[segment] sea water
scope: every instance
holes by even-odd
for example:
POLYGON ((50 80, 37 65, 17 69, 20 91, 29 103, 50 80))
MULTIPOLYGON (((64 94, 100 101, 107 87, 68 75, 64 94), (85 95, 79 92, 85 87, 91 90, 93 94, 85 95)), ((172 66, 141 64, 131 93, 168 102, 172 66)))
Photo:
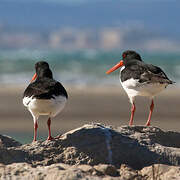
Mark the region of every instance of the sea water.
MULTIPOLYGON (((98 85, 115 84, 118 79, 117 75, 118 71, 110 75, 106 75, 106 71, 121 60, 122 51, 121 53, 120 50, 105 51, 101 50, 88 50, 90 49, 72 51, 48 50, 42 50, 22 49, 18 50, 0 50, 0 84, 28 84, 35 71, 34 68, 34 64, 38 61, 44 60, 49 63, 54 75, 54 78, 60 81, 65 84, 77 86, 82 87, 90 85, 98 85)), ((166 73, 168 77, 179 84, 180 84, 180 53, 149 52, 140 52, 143 60, 147 63, 153 64, 161 67, 166 73)))

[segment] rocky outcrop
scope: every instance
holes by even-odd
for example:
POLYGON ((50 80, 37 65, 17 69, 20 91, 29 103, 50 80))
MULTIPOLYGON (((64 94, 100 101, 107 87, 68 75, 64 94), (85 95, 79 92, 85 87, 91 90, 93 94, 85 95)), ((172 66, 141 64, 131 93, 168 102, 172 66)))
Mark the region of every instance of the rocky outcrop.
POLYGON ((0 164, 0 179, 4 180, 8 179, 17 180, 15 179, 30 180, 34 179, 39 180, 78 180, 82 179, 91 180, 156 180, 160 179, 167 180, 173 179, 174 180, 180 180, 180 167, 170 166, 166 165, 158 164, 143 168, 143 169, 138 171, 131 168, 123 164, 119 169, 112 165, 100 164, 95 166, 85 165, 73 165, 73 166, 61 163, 57 163, 52 165, 46 166, 41 166, 33 167, 32 165, 25 163, 14 163, 10 165, 6 165, 0 164))
POLYGON ((0 135, 0 148, 15 147, 23 145, 22 144, 10 137, 5 135, 0 135))
POLYGON ((144 179, 156 176, 164 178, 171 176, 175 176, 180 178, 180 151, 180 133, 167 131, 167 132, 155 127, 133 126, 132 127, 126 126, 115 128, 104 126, 100 124, 89 124, 66 133, 59 138, 53 141, 40 141, 30 144, 22 145, 10 138, 4 142, 4 136, 0 136, 0 146, 0 178, 7 176, 18 177, 24 176, 31 180, 34 176, 43 177, 39 179, 54 179, 60 179, 64 176, 64 179, 82 179, 85 177, 91 179, 105 178, 122 179, 144 179), (71 173, 73 177, 69 177, 71 173))
POLYGON ((173 180, 171 179, 175 180, 179 180, 180 178, 180 167, 175 166, 171 166, 159 164, 154 164, 156 165, 151 165, 153 166, 143 168, 140 172, 142 176, 143 177, 149 180, 173 180))

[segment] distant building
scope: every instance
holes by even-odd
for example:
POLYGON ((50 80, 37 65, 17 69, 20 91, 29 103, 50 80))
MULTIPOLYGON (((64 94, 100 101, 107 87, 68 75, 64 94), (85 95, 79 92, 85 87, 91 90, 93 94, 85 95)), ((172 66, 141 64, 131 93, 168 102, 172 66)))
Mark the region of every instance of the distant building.
POLYGON ((123 34, 124 36, 123 32, 120 31, 120 29, 112 28, 104 28, 106 29, 102 29, 100 33, 100 47, 104 49, 108 49, 119 48, 123 46, 123 34))
POLYGON ((25 48, 33 48, 60 49, 72 50, 81 49, 102 49, 106 50, 119 49, 139 49, 150 50, 154 51, 157 50, 161 51, 169 49, 170 50, 178 50, 180 46, 178 40, 167 39, 169 37, 162 37, 147 30, 143 28, 131 27, 127 28, 115 27, 106 27, 97 29, 85 28, 82 29, 80 28, 65 27, 57 30, 44 32, 28 31, 29 32, 13 30, 9 27, 2 24, 0 24, 0 48, 10 49, 25 48))

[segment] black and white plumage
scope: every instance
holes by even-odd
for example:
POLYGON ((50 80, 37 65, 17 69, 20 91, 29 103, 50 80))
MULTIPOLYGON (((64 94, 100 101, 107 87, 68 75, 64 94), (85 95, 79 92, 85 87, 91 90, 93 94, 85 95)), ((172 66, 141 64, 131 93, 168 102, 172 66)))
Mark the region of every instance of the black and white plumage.
POLYGON ((41 61, 35 64, 36 73, 35 74, 32 80, 32 81, 26 89, 25 89, 23 97, 23 102, 24 106, 26 106, 31 113, 33 117, 34 123, 34 141, 36 141, 37 137, 37 131, 38 125, 37 121, 40 115, 45 115, 49 116, 47 123, 49 131, 49 133, 48 140, 52 140, 50 125, 51 125, 51 118, 56 116, 57 114, 61 112, 65 105, 68 98, 68 95, 65 89, 60 82, 57 81, 53 79, 53 76, 51 71, 47 62, 41 61))
POLYGON ((132 105, 131 114, 129 125, 133 125, 133 119, 136 107, 135 106, 135 97, 138 96, 146 96, 151 98, 152 102, 150 107, 150 111, 147 123, 146 124, 148 127, 150 124, 151 118, 154 106, 154 103, 153 98, 159 93, 166 88, 169 84, 173 84, 173 80, 172 82, 163 71, 162 69, 158 67, 151 64, 147 64, 143 62, 140 55, 134 51, 129 50, 124 52, 123 53, 122 55, 123 59, 119 63, 109 70, 107 72, 108 75, 110 73, 121 67, 120 74, 120 81, 129 98, 132 105))

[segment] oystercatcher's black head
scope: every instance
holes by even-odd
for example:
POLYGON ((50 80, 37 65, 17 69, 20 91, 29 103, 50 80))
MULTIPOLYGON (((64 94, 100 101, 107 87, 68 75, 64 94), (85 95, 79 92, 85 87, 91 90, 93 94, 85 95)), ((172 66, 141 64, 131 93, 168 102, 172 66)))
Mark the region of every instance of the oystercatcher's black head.
POLYGON ((126 50, 128 51, 124 51, 122 55, 122 57, 123 59, 117 64, 105 73, 110 74, 112 72, 125 65, 130 61, 133 60, 142 61, 141 56, 137 53, 136 52, 131 50, 126 50))
POLYGON ((142 61, 141 57, 137 52, 130 50, 126 50, 128 51, 124 51, 122 55, 123 61, 133 60, 137 60, 142 61))
POLYGON ((52 72, 49 67, 49 64, 47 62, 43 61, 40 61, 36 63, 35 66, 36 73, 34 75, 31 81, 31 82, 37 78, 44 78, 44 77, 52 79, 53 77, 52 72))

